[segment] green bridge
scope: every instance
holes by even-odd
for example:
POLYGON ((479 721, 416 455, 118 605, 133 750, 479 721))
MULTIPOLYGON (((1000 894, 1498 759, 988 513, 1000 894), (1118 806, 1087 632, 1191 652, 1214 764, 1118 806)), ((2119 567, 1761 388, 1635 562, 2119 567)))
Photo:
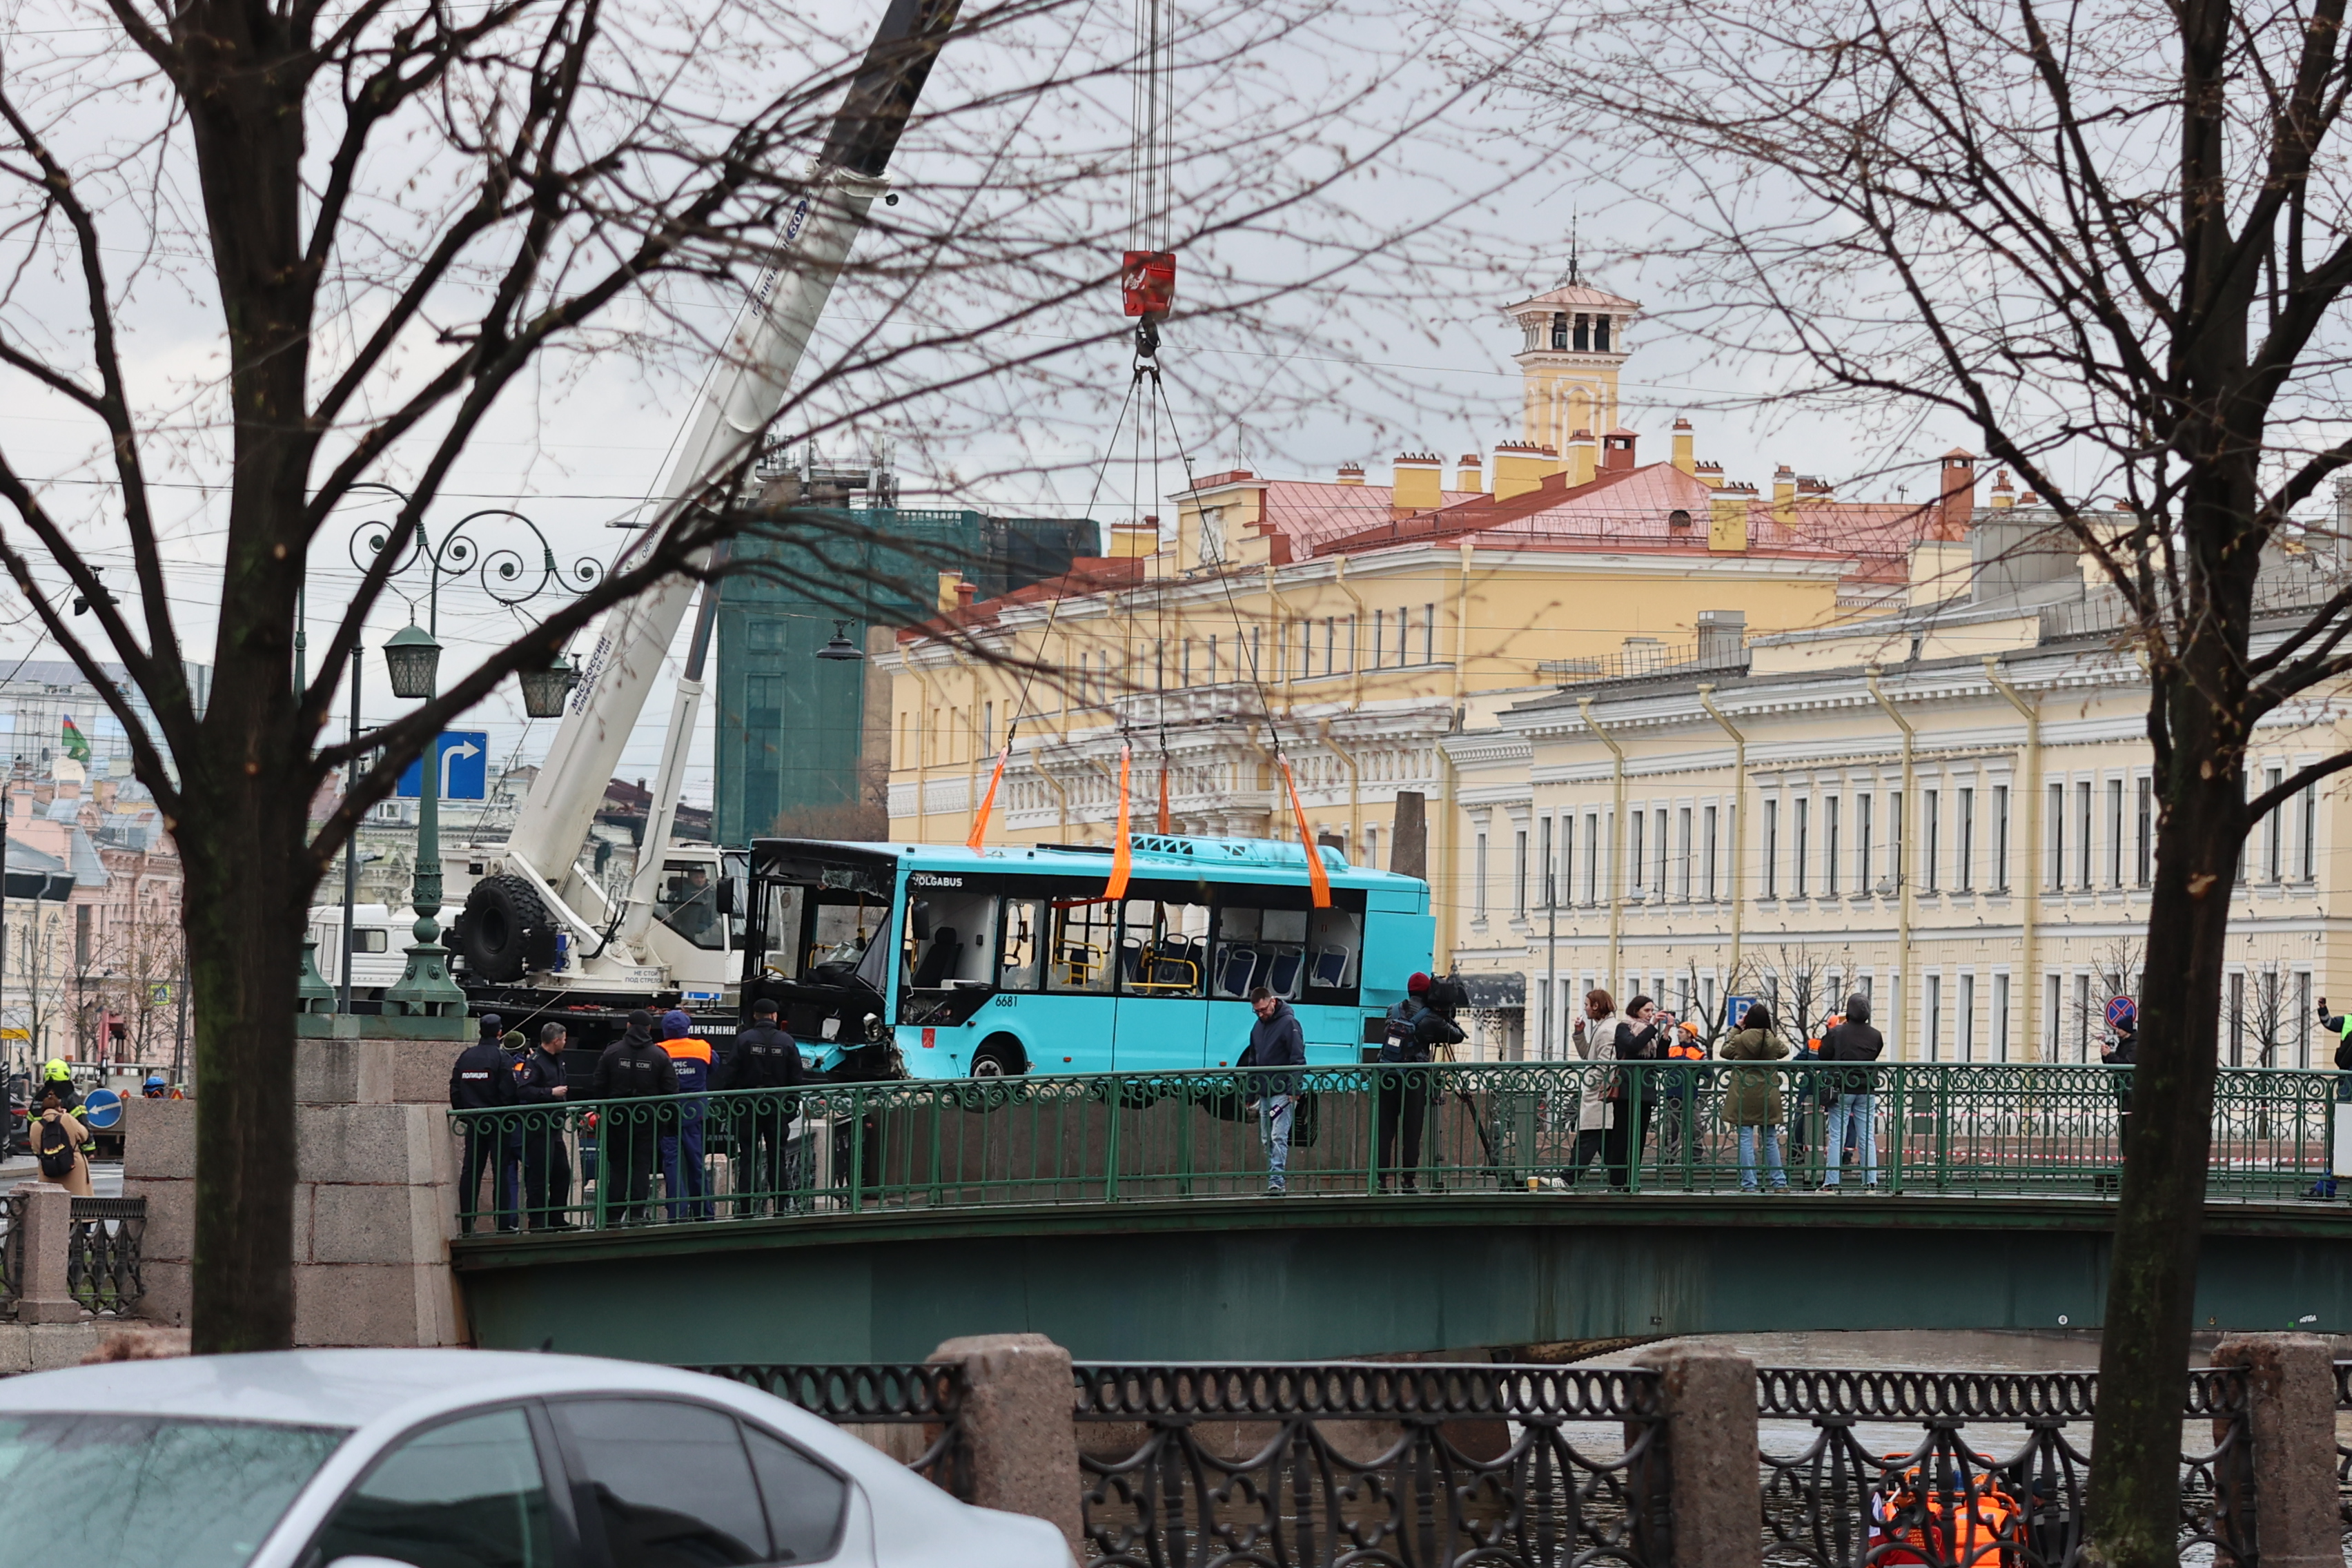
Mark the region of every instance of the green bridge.
MULTIPOLYGON (((1277 1087, 1262 1075, 1225 1072, 898 1082, 464 1114, 456 1124, 594 1178, 531 1219, 575 1228, 497 1233, 488 1183, 473 1198, 455 1256, 478 1342, 688 1362, 914 1360, 955 1334, 1033 1329, 1085 1358, 1300 1360, 1713 1331, 1793 1329, 2096 1327, 2101 1318, 2127 1068, 1890 1064, 1854 1080, 1815 1067, 1572 1063, 1302 1070, 1286 1196, 1270 1196, 1254 1096, 1277 1087), (1745 1194, 1725 1093, 1776 1083, 1792 1193, 1745 1194), (1879 1190, 1846 1163, 1840 1193, 1822 1194, 1828 1100, 1877 1134, 1879 1190), (1606 1096, 1641 1144, 1569 1180, 1580 1121, 1606 1096), (656 1161, 655 1140, 680 1135, 703 1152, 632 1215, 630 1165, 656 1161), (1417 1109, 1426 1129, 1416 1161, 1381 1146, 1383 1122, 1409 1126, 1417 1109)), ((2217 1094, 2198 1313, 2208 1327, 2352 1332, 2352 1204, 2323 1199, 2336 1074, 2230 1070, 2217 1094)))

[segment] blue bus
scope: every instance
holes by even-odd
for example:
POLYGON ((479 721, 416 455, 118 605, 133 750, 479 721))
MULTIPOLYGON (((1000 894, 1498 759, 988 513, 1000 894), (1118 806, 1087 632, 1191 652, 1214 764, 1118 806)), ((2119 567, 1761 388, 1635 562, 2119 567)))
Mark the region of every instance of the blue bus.
POLYGON ((839 1079, 896 1076, 937 1079, 1027 1073, 1170 1070, 1232 1066, 1246 1045, 1252 1016, 1248 994, 1262 984, 1293 1004, 1315 1065, 1357 1062, 1381 1039, 1381 1020, 1413 972, 1431 968, 1433 931, 1429 887, 1422 879, 1351 866, 1335 848, 1320 848, 1331 891, 1329 908, 1313 908, 1305 856, 1297 843, 1134 834, 1129 883, 1122 900, 1103 900, 1113 858, 1108 846, 1011 846, 994 849, 762 838, 752 844, 740 1005, 772 998, 805 1055, 839 1079))

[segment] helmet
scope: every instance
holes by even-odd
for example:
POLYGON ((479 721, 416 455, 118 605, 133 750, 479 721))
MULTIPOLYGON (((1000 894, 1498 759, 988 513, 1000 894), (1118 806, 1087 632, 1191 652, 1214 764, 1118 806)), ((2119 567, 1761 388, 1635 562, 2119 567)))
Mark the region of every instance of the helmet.
POLYGON ((43 1077, 46 1081, 56 1081, 62 1082, 70 1080, 70 1071, 67 1063, 63 1058, 53 1058, 45 1065, 43 1077))

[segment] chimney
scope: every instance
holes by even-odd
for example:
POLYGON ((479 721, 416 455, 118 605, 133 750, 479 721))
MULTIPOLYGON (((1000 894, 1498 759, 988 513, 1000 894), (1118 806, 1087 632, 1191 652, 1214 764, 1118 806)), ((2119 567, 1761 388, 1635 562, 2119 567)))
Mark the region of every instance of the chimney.
POLYGON ((1696 474, 1697 467, 1695 457, 1695 436, 1692 424, 1687 418, 1678 416, 1675 421, 1672 429, 1672 467, 1686 474, 1696 474))
POLYGON ((1997 510, 2009 510, 2015 504, 2015 496, 2009 471, 2004 468, 1998 470, 1991 489, 1991 506, 1997 510))
POLYGON ((1601 468, 1603 472, 1631 471, 1636 465, 1636 445, 1638 437, 1633 432, 1620 427, 1607 433, 1602 439, 1601 468))
POLYGON ((1462 455, 1458 461, 1455 489, 1465 492, 1483 493, 1486 489, 1482 474, 1482 456, 1475 451, 1462 455))
POLYGON ((1794 472, 1787 464, 1777 466, 1772 483, 1772 508, 1774 520, 1785 525, 1793 523, 1796 486, 1794 472))
POLYGON ((1830 483, 1816 477, 1801 476, 1797 482, 1797 492, 1800 499, 1829 500, 1833 494, 1833 488, 1830 483))
POLYGON ((1701 666, 1719 668, 1738 663, 1744 645, 1745 613, 1738 610, 1709 610, 1699 612, 1697 618, 1697 661, 1701 666))
POLYGON ((1495 449, 1493 495, 1501 501, 1535 490, 1546 476, 1559 471, 1558 457, 1550 447, 1517 442, 1499 442, 1495 449))
POLYGON ((1595 443, 1590 429, 1580 428, 1571 433, 1567 446, 1567 468, 1568 483, 1571 488, 1591 483, 1597 469, 1595 443))
POLYGON ((1956 542, 1965 538, 1975 510, 1975 477, 1973 454, 1957 447, 1943 457, 1938 489, 1941 516, 1931 532, 1935 539, 1956 542))
POLYGON ((1339 466, 1336 481, 1339 485, 1361 487, 1365 482, 1365 471, 1360 463, 1349 462, 1339 466))
POLYGON ((961 580, 961 571, 944 570, 938 573, 935 603, 935 614, 944 616, 954 610, 961 601, 959 589, 961 580))
POLYGON ((1443 461, 1432 452, 1402 453, 1394 459, 1391 503, 1392 515, 1437 509, 1443 505, 1443 461))
POLYGON ((1696 464, 1693 472, 1695 477, 1711 489, 1720 489, 1724 482, 1723 469, 1719 463, 1709 461, 1700 461, 1696 464))
POLYGON ((1109 532, 1109 554, 1112 559, 1132 559, 1154 556, 1160 549, 1160 520, 1156 514, 1147 514, 1139 520, 1112 522, 1109 532))
POLYGON ((1752 502, 1758 498, 1754 486, 1731 481, 1718 486, 1710 497, 1709 550, 1720 553, 1738 553, 1747 551, 1748 522, 1752 502))
POLYGON ((957 603, 955 608, 960 612, 969 612, 976 599, 979 585, 971 582, 959 580, 955 585, 957 603))

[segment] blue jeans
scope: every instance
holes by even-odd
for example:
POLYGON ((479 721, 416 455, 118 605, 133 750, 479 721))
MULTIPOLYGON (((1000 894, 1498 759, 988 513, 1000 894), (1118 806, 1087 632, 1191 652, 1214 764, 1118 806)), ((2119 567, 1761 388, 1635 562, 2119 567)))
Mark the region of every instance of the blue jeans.
POLYGON ((1876 1158, 1874 1120, 1875 1094, 1843 1094, 1827 1114, 1825 1185, 1839 1186, 1844 1142, 1849 1121, 1854 1126, 1864 1185, 1876 1186, 1876 1158))
POLYGON ((1778 1126, 1741 1126, 1738 1128, 1738 1153, 1742 1191, 1756 1191, 1758 1186, 1756 1165, 1758 1141, 1760 1133, 1764 1150, 1764 1159, 1770 1174, 1772 1187, 1784 1192, 1788 1185, 1781 1160, 1778 1126))
POLYGON ((1265 1159, 1270 1191, 1281 1191, 1286 1188, 1286 1163, 1297 1100, 1295 1095, 1267 1095, 1259 1100, 1261 1139, 1265 1159))

